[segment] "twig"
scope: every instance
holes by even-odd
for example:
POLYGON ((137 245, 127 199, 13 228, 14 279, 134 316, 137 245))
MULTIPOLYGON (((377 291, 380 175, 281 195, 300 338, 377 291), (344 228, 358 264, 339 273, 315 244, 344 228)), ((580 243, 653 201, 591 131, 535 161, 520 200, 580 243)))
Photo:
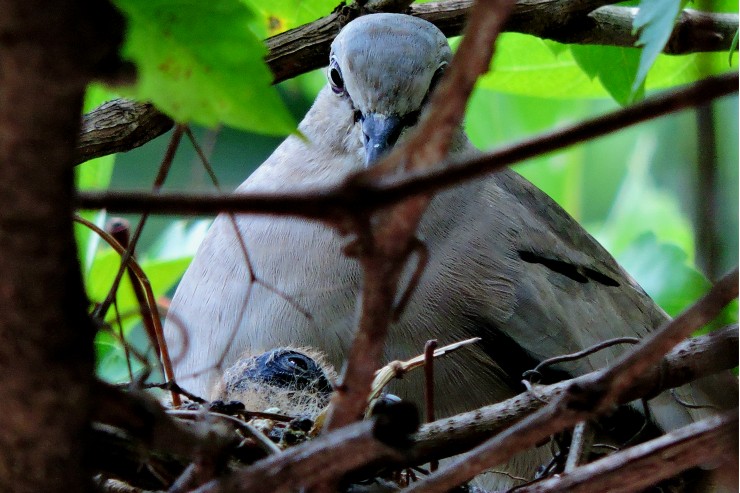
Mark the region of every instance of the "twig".
POLYGON ((523 378, 530 378, 535 375, 539 375, 543 368, 564 362, 572 361, 583 358, 601 350, 619 344, 629 343, 630 344, 636 344, 640 342, 640 339, 635 337, 620 337, 611 339, 601 342, 583 350, 571 354, 556 356, 542 361, 533 369, 525 371, 522 375, 523 378))
POLYGON ((407 174, 398 178, 387 178, 376 184, 364 183, 362 187, 342 185, 336 187, 308 190, 291 194, 248 194, 215 196, 206 194, 157 194, 136 192, 78 192, 77 205, 83 209, 107 209, 120 212, 141 212, 149 209, 152 213, 177 214, 214 214, 225 211, 240 213, 259 213, 296 216, 312 219, 337 220, 344 211, 355 209, 361 204, 369 209, 380 208, 399 201, 411 194, 447 189, 463 181, 501 169, 508 165, 613 132, 638 123, 710 101, 738 91, 738 73, 731 73, 710 78, 648 98, 635 105, 533 137, 466 161, 457 163, 443 162, 431 170, 407 174))
MULTIPOLYGON (((435 420, 434 405, 434 352, 437 345, 437 340, 428 340, 425 346, 424 351, 425 394, 425 418, 426 422, 431 422, 435 420)), ((430 472, 436 471, 439 465, 438 461, 431 461, 429 468, 430 472)))
POLYGON ((408 491, 433 493, 442 492, 471 479, 476 475, 507 460, 515 453, 536 445, 539 441, 549 436, 607 409, 635 390, 635 382, 673 346, 689 334, 709 321, 719 313, 724 306, 737 296, 738 286, 738 273, 737 268, 721 280, 702 298, 675 319, 667 323, 622 357, 611 367, 571 383, 559 399, 467 453, 453 460, 436 473, 410 487, 408 491))
MULTIPOLYGON (((396 378, 400 378, 406 373, 425 364, 426 358, 425 353, 405 361, 392 361, 377 371, 372 384, 372 392, 370 396, 370 400, 379 397, 384 387, 392 380, 396 378)), ((479 337, 474 337, 435 349, 433 353, 433 358, 438 358, 451 353, 467 345, 476 343, 482 339, 479 337)))
POLYGON ((588 421, 582 421, 576 425, 573 429, 570 447, 568 453, 565 465, 565 472, 570 472, 578 466, 587 461, 591 448, 594 436, 593 428, 588 421))
POLYGON ((608 456, 560 475, 517 489, 517 493, 550 493, 566 491, 573 493, 600 491, 608 491, 612 493, 639 491, 660 481, 671 477, 686 469, 702 464, 733 460, 728 454, 728 450, 736 450, 738 427, 738 415, 736 409, 717 416, 713 416, 671 432, 658 438, 608 456))
MULTIPOLYGON (((156 301, 151 285, 146 274, 133 256, 129 255, 126 263, 124 260, 131 247, 123 247, 116 239, 93 223, 76 214, 72 220, 86 226, 99 236, 121 256, 122 265, 126 265, 126 270, 132 274, 131 280, 133 285, 138 285, 143 291, 146 305, 140 306, 142 318, 149 317, 150 326, 153 333, 149 334, 152 338, 152 345, 156 348, 160 365, 165 378, 173 380, 174 373, 171 360, 164 336, 162 327, 157 308, 156 301)), ((181 402, 179 396, 179 392, 171 391, 173 405, 179 406, 181 402)), ((125 340, 121 341, 125 346, 125 340)))

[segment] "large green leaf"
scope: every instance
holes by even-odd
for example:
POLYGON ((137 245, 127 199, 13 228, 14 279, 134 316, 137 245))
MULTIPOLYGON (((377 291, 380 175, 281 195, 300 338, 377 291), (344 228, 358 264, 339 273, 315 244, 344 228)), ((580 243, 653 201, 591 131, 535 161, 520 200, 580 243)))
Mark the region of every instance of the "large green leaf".
POLYGON ((193 121, 210 126, 220 123, 265 134, 287 134, 295 129, 294 120, 271 85, 272 75, 263 60, 266 50, 263 44, 250 29, 250 23, 254 23, 258 17, 248 5, 238 0, 214 0, 206 2, 187 0, 115 0, 115 4, 125 13, 129 26, 122 55, 136 63, 138 71, 137 84, 132 88, 133 97, 151 101, 179 122, 193 121))
POLYGON ((340 3, 336 0, 284 0, 272 2, 262 2, 255 0, 246 0, 254 9, 262 14, 263 24, 257 31, 258 35, 271 36, 310 22, 327 15, 340 3))
MULTIPOLYGON (((557 98, 610 97, 609 93, 597 78, 591 78, 579 66, 571 50, 555 42, 517 33, 505 33, 499 38, 491 72, 485 75, 479 83, 480 87, 509 93, 547 98, 557 98)), ((709 74, 720 73, 727 70, 727 53, 702 53, 679 56, 660 55, 649 72, 645 84, 645 90, 666 88, 698 80, 709 74)), ((607 71, 611 47, 592 45, 589 56, 594 59, 603 58, 605 65, 600 72, 607 71)))

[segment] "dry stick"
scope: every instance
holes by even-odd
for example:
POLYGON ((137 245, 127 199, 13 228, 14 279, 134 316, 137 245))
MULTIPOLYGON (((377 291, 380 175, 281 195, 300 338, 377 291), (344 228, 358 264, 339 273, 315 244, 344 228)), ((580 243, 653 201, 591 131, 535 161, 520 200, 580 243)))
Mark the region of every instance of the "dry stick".
MULTIPOLYGON (((409 198, 374 219, 371 231, 368 218, 359 218, 367 223, 358 228, 354 223, 344 225, 358 233, 357 256, 363 270, 362 300, 358 330, 349 352, 344 374, 334 395, 326 429, 335 429, 355 421, 362 414, 375 372, 379 368, 388 327, 390 323, 398 279, 416 240, 414 236, 419 220, 431 199, 430 195, 409 198)), ((366 176, 377 176, 403 169, 422 169, 444 158, 454 134, 458 129, 464 113, 467 100, 479 75, 487 71, 493 51, 493 44, 513 4, 513 0, 479 0, 474 4, 466 34, 445 76, 431 98, 429 112, 421 121, 407 142, 397 148, 370 169, 356 176, 359 180, 366 176)))
POLYGON ((318 483, 338 479, 347 471, 363 465, 370 459, 381 457, 392 460, 401 458, 401 452, 379 441, 376 437, 376 421, 364 421, 353 424, 300 445, 289 449, 281 454, 272 455, 243 470, 222 478, 214 480, 197 489, 192 493, 278 493, 291 491, 318 483))
POLYGON ((599 137, 639 123, 735 93, 738 89, 738 73, 732 73, 710 78, 676 89, 663 92, 634 105, 530 138, 461 162, 442 162, 431 170, 413 173, 397 178, 387 178, 379 183, 347 186, 343 185, 288 194, 246 194, 240 195, 172 194, 162 195, 138 192, 78 192, 78 206, 83 209, 107 209, 122 212, 136 212, 149 211, 162 214, 214 214, 225 211, 241 213, 258 213, 294 216, 320 220, 335 220, 347 210, 357 209, 360 204, 369 209, 376 209, 399 201, 413 193, 428 192, 450 188, 461 182, 493 172, 520 161, 565 148, 574 144, 599 137))
MULTIPOLYGON (((425 388, 425 418, 426 422, 431 422, 435 421, 434 404, 434 352, 437 346, 437 339, 428 340, 424 349, 424 366, 425 388)), ((436 471, 439 465, 438 461, 431 461, 429 469, 432 472, 436 471)))
POLYGON ((672 477, 684 470, 706 463, 713 463, 737 459, 728 456, 728 450, 737 449, 738 413, 736 409, 686 426, 655 439, 603 458, 599 460, 537 483, 517 488, 517 493, 552 493, 566 491, 572 493, 603 491, 614 493, 637 491, 652 485, 661 480, 672 477))
POLYGON ((458 457, 434 474, 408 488, 409 492, 441 493, 467 481, 486 470, 508 460, 517 452, 534 446, 543 439, 583 420, 596 413, 605 411, 624 396, 637 379, 674 346, 693 331, 699 328, 716 316, 727 303, 738 296, 738 271, 736 269, 721 280, 700 300, 673 320, 668 322, 647 337, 644 342, 618 359, 615 365, 587 378, 576 384, 569 385, 561 398, 469 452, 458 457))
MULTIPOLYGON (((164 375, 173 374, 172 364, 164 340, 161 322, 156 309, 156 300, 150 283, 146 274, 134 257, 129 256, 126 269, 131 275, 131 281, 133 286, 143 290, 144 300, 139 300, 141 317, 150 323, 153 338, 150 342, 161 351, 162 356, 159 362, 164 375)), ((94 232, 119 254, 123 260, 129 247, 125 247, 110 234, 81 216, 75 214, 73 221, 80 223, 94 232)), ((126 341, 122 337, 121 342, 128 351, 126 341)))
MULTIPOLYGON (((157 330, 155 327, 157 317, 153 315, 153 310, 156 310, 156 305, 152 306, 147 300, 147 296, 132 267, 129 264, 127 271, 135 297, 139 306, 142 323, 156 354, 160 354, 161 343, 157 335, 157 330)), ((106 227, 112 238, 116 240, 124 251, 130 246, 130 224, 125 218, 111 218, 106 227)), ((134 259, 132 258, 129 263, 134 259)))
MULTIPOLYGON (((112 301, 118 289, 124 273, 132 258, 145 224, 149 216, 150 211, 144 211, 130 242, 122 256, 120 267, 104 301, 97 307, 94 313, 94 318, 104 319, 112 301)), ((178 125, 174 131, 153 184, 152 190, 155 194, 160 190, 169 172, 184 131, 183 127, 178 125)), ((159 346, 158 354, 162 360, 165 371, 165 380, 175 380, 172 365, 166 345, 157 307, 156 300, 152 306, 152 320, 156 319, 154 326, 159 346)), ((181 402, 179 394, 171 392, 173 406, 179 406, 181 402)))
POLYGON ((573 429, 571 442, 564 468, 566 473, 574 469, 579 465, 584 462, 590 452, 594 436, 594 431, 592 425, 587 421, 581 421, 573 429))

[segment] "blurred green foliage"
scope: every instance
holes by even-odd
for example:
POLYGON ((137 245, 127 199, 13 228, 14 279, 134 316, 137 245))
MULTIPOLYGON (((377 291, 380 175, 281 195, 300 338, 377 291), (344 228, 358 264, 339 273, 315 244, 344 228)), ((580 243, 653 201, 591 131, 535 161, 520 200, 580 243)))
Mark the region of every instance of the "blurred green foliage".
MULTIPOLYGON (((288 113, 300 119, 325 81, 323 70, 306 74, 272 88, 261 58, 265 52, 256 40, 328 14, 335 5, 327 0, 286 0, 269 4, 248 0, 219 0, 207 3, 115 0, 132 21, 124 53, 137 63, 142 78, 130 94, 153 99, 161 109, 184 121, 227 125, 219 129, 195 128, 196 137, 206 147, 224 189, 232 189, 271 153, 281 139, 256 133, 288 132, 293 128, 288 113), (181 77, 185 70, 198 77, 181 77)), ((697 270, 696 229, 706 227, 697 213, 697 163, 704 144, 697 139, 695 112, 685 111, 517 165, 516 169, 554 198, 589 230, 621 263, 669 314, 675 315, 709 289, 710 281, 697 270)), ((652 64, 641 49, 594 46, 568 46, 508 32, 500 38, 491 72, 481 80, 470 102, 464 125, 473 143, 485 150, 620 107, 651 91, 699 79, 706 74, 730 70, 727 53, 675 56, 658 55, 652 64), (644 65, 653 65, 641 81, 644 65)), ((724 271, 738 264, 738 100, 731 96, 713 103, 717 146, 717 234, 722 242, 717 263, 724 271)), ((158 298, 171 293, 206 230, 209 221, 151 217, 136 254, 158 298)), ((164 136, 137 150, 92 161, 76 168, 80 188, 149 189, 169 137, 164 136)), ((76 228, 88 296, 96 303, 104 298, 119 264, 119 256, 83 227, 76 228)), ((113 382, 129 379, 114 310, 105 319, 115 329, 101 332, 97 340, 100 374, 113 382)), ((193 149, 184 142, 178 151, 165 190, 213 190, 193 149)), ((122 319, 121 331, 134 348, 145 354, 148 344, 136 316, 136 303, 127 279, 118 292, 117 307, 122 319)), ((643 43, 654 51, 674 11, 657 9, 647 17, 643 43)), ((91 87, 86 105, 88 110, 111 96, 97 87, 91 87)), ((718 11, 737 11, 737 3, 722 0, 711 5, 718 11)), ((727 309, 719 324, 737 319, 737 304, 727 309)), ((101 226, 107 217, 103 213, 86 216, 101 226)), ((139 371, 144 365, 137 362, 132 370, 139 371)))

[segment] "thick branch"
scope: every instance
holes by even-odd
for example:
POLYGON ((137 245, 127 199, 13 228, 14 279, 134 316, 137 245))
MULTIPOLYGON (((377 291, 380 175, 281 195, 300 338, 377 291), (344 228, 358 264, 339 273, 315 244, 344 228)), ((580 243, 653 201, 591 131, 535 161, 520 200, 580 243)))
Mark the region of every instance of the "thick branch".
MULTIPOLYGON (((104 471, 131 483, 144 487, 161 487, 160 481, 139 467, 146 462, 160 474, 172 479, 198 451, 197 444, 204 444, 206 426, 193 428, 187 433, 151 401, 99 384, 95 419, 126 431, 125 436, 110 427, 97 427, 93 436, 93 465, 96 471, 104 471)), ((393 456, 385 456, 386 450, 380 446, 365 450, 360 439, 359 447, 367 463, 351 476, 359 478, 374 474, 380 467, 396 468, 415 465, 464 452, 491 436, 514 424, 560 396, 572 381, 546 386, 536 386, 534 390, 496 404, 424 425, 414 437, 410 448, 393 456)), ((632 399, 651 395, 735 366, 738 358, 738 326, 731 326, 703 336, 686 340, 673 349, 659 365, 644 373, 636 382, 622 403, 632 399)), ((316 467, 306 452, 280 463, 284 469, 293 461, 308 461, 306 468, 316 467)), ((343 474, 350 469, 350 465, 342 462, 336 474, 343 474)), ((297 481, 296 476, 292 475, 286 481, 297 481)), ((346 439, 356 436, 350 433, 346 439)))
POLYGON ((432 493, 440 493, 469 480, 482 472, 507 460, 516 453, 534 446, 541 440, 607 409, 626 395, 627 390, 646 369, 657 361, 679 338, 683 338, 715 317, 726 304, 738 295, 738 273, 737 269, 720 281, 700 300, 675 319, 654 332, 642 343, 633 350, 629 351, 612 367, 589 377, 585 381, 569 385, 561 398, 474 449, 450 462, 442 469, 412 486, 408 491, 432 493))
MULTIPOLYGON (((614 2, 603 0, 520 0, 505 27, 505 31, 524 33, 564 43, 634 46, 636 38, 632 33, 632 25, 637 9, 625 7, 601 7, 614 2)), ((269 53, 266 59, 278 82, 326 65, 331 42, 342 27, 360 14, 359 9, 354 7, 343 7, 328 16, 273 37, 267 40, 269 53)), ((683 54, 692 52, 729 50, 738 22, 737 14, 715 14, 686 10, 681 15, 664 51, 670 54, 683 54)), ((407 12, 436 24, 447 36, 458 36, 462 31, 472 0, 454 0, 412 5, 407 12)))
POLYGON ((327 481, 338 480, 347 471, 361 466, 371 459, 380 457, 392 460, 400 460, 401 451, 378 440, 379 433, 388 433, 378 429, 378 423, 374 421, 365 421, 350 425, 301 445, 292 448, 281 454, 276 454, 256 463, 248 468, 221 479, 214 480, 199 488, 193 493, 276 493, 294 491, 299 488, 327 481))
MULTIPOLYGON (((406 462, 400 465, 409 466, 447 457, 463 452, 511 426, 562 396, 570 385, 581 385, 594 375, 590 374, 578 378, 546 386, 534 386, 532 390, 493 405, 423 425, 415 438, 415 443, 405 458, 406 462)), ((675 347, 661 362, 642 374, 616 403, 621 405, 643 397, 649 398, 669 389, 678 387, 695 380, 736 366, 738 359, 738 327, 733 325, 701 337, 688 339, 675 347)))
POLYGON ((641 444, 562 474, 557 475, 544 481, 516 489, 518 493, 552 493, 566 491, 572 493, 603 491, 617 493, 639 491, 660 481, 671 477, 687 469, 703 464, 738 460, 727 452, 737 449, 738 419, 737 409, 686 426, 653 440, 641 444))
POLYGON ((161 135, 173 127, 173 121, 155 109, 151 104, 135 102, 123 99, 116 99, 105 103, 89 113, 85 114, 82 121, 82 126, 75 159, 75 165, 97 157, 119 152, 125 152, 140 146, 161 135))
POLYGON ((357 211, 358 207, 377 208, 394 203, 412 194, 445 189, 465 180, 475 178, 517 162, 607 134, 644 121, 686 108, 702 104, 713 99, 737 92, 739 76, 735 73, 711 78, 651 97, 633 106, 557 130, 548 132, 461 163, 442 163, 431 170, 407 174, 398 178, 386 179, 382 183, 345 186, 280 195, 274 194, 215 195, 199 194, 154 194, 143 192, 78 192, 78 207, 85 209, 107 209, 118 212, 150 212, 163 214, 214 214, 222 212, 257 213, 300 216, 305 218, 330 220, 338 218, 348 211, 357 211))

